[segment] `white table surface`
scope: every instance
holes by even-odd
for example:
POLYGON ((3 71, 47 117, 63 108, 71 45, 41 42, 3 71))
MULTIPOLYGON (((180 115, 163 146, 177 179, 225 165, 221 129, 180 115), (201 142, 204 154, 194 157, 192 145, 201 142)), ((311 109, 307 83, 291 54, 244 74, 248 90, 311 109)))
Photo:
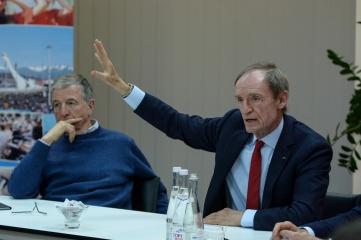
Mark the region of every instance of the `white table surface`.
MULTIPOLYGON (((87 238, 100 239, 120 239, 125 240, 129 239, 140 240, 161 240, 165 239, 166 223, 166 216, 162 214, 149 213, 118 209, 102 207, 90 206, 81 221, 80 229, 65 229, 63 216, 58 212, 55 206, 58 202, 35 199, 18 200, 8 196, 0 196, 0 202, 11 206, 13 210, 0 210, 0 239, 53 239, 66 238, 83 239, 87 238), (34 201, 38 201, 38 206, 41 211, 47 212, 46 216, 40 214, 35 211, 31 214, 13 214, 12 211, 23 211, 32 210, 34 206, 34 201), (38 235, 28 235, 33 233, 38 235)), ((272 232, 264 231, 254 231, 253 229, 237 227, 227 227, 226 232, 226 237, 230 240, 269 240, 272 232)))

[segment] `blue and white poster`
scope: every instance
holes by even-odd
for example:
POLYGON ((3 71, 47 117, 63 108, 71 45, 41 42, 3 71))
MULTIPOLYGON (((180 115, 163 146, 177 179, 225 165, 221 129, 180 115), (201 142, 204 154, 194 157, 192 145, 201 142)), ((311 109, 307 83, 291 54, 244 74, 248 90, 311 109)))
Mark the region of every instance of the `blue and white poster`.
MULTIPOLYGON (((0 156, 3 166, 11 166, 12 162, 19 162, 26 153, 30 150, 36 139, 41 138, 55 123, 55 118, 52 111, 50 89, 52 82, 61 75, 73 72, 73 6, 74 0, 0 0, 0 130, 0 156)), ((1 163, 0 163, 0 184, 1 177, 6 178, 1 172, 1 163)))

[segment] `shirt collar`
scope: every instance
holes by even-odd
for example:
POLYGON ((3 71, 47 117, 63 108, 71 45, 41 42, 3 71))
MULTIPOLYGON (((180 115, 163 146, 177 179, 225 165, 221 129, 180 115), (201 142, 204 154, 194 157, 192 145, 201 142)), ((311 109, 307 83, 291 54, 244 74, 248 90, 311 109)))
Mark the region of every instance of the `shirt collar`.
POLYGON ((88 128, 89 129, 82 134, 84 134, 89 133, 95 131, 99 126, 99 122, 98 124, 97 120, 93 119, 91 120, 90 120, 92 125, 88 128))

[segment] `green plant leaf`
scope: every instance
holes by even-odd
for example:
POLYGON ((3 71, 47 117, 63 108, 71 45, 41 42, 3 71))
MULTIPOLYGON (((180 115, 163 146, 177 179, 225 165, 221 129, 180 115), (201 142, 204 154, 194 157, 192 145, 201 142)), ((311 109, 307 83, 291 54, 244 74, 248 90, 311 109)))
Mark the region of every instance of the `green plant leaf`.
POLYGON ((361 160, 361 158, 360 154, 356 151, 354 152, 357 159, 360 160, 361 160))
POLYGON ((342 150, 346 152, 352 152, 352 149, 348 147, 344 146, 341 146, 342 150))
POLYGON ((332 59, 338 58, 337 54, 332 50, 331 49, 327 49, 328 56, 331 60, 332 59))
POLYGON ((339 158, 339 163, 346 165, 349 161, 348 160, 340 159, 339 158))
POLYGON ((351 156, 350 161, 350 168, 352 168, 354 170, 358 169, 357 166, 355 159, 351 156))
POLYGON ((356 143, 353 136, 350 134, 348 134, 347 137, 348 141, 352 144, 355 144, 356 143))
POLYGON ((331 145, 331 142, 329 134, 328 135, 327 133, 326 140, 328 143, 329 144, 331 145))
POLYGON ((339 163, 338 166, 347 168, 347 166, 348 165, 344 164, 339 163))
POLYGON ((349 155, 343 153, 339 153, 340 158, 346 158, 344 159, 349 158, 349 155))
POLYGON ((352 74, 353 73, 352 70, 348 69, 345 69, 339 72, 341 73, 339 74, 343 75, 352 74))
POLYGON ((360 78, 357 76, 352 76, 350 77, 346 80, 353 81, 360 81, 360 78))

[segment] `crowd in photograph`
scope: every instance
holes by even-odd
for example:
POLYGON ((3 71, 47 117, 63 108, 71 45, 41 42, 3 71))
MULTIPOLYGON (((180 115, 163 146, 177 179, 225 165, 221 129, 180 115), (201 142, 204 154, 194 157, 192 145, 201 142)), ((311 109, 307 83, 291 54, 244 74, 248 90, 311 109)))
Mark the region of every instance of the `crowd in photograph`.
POLYGON ((47 96, 41 92, 37 92, 33 93, 22 93, 4 94, 0 95, 0 109, 7 110, 14 110, 34 112, 51 113, 52 111, 51 106, 49 105, 47 96))
POLYGON ((19 160, 29 151, 37 139, 42 138, 42 113, 37 113, 14 111, 15 112, 7 111, 0 111, 0 159, 19 160))

